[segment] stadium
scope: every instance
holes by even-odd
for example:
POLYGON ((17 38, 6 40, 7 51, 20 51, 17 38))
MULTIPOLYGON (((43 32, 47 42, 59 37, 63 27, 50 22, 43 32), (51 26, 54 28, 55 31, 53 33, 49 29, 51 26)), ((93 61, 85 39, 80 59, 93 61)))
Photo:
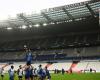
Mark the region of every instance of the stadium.
MULTIPOLYGON (((23 1, 18 3, 19 7, 24 6, 21 13, 19 10, 14 17, 11 15, 9 16, 10 13, 4 13, 7 14, 8 18, 3 20, 0 19, 0 80, 100 80, 100 14, 100 0, 85 0, 81 1, 81 0, 74 2, 76 0, 70 0, 72 1, 68 4, 67 0, 58 0, 58 2, 55 0, 55 4, 53 6, 46 7, 42 5, 45 5, 51 5, 49 0, 48 1, 49 4, 43 3, 45 4, 42 4, 42 1, 38 2, 38 0, 37 1, 39 4, 37 5, 33 0, 33 3, 29 0, 28 1, 26 4, 22 6, 23 1), (32 5, 31 8, 31 13, 26 12, 28 11, 23 11, 23 9, 27 10, 28 5, 30 5, 28 2, 38 6, 39 6, 40 3, 41 10, 40 8, 35 6, 38 9, 40 9, 38 13, 34 11, 32 5), (63 3, 65 4, 56 5, 56 4, 60 4, 58 3, 63 3)), ((15 8, 13 3, 17 3, 11 0, 13 5, 11 7, 15 8)), ((4 7, 1 6, 4 2, 0 3, 0 9, 4 7)), ((0 16, 0 18, 4 18, 6 16, 0 16)), ((12 5, 7 2, 9 6, 12 5)), ((8 7, 8 11, 10 12, 10 10, 8 7)), ((53 1, 51 0, 51 1, 53 5, 53 1)), ((3 8, 1 12, 2 14, 3 10, 3 8)))

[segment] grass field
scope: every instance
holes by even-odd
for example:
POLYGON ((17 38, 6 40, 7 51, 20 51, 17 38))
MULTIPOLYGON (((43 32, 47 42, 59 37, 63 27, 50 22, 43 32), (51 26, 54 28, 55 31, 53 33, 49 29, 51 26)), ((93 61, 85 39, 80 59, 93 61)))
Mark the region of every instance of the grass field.
MULTIPOLYGON (((86 73, 82 74, 63 74, 65 75, 59 74, 51 74, 51 78, 52 76, 51 80, 100 80, 100 73, 86 73)), ((8 74, 6 74, 4 80, 9 80, 8 74)), ((18 80, 17 75, 15 76, 15 80, 18 80)), ((1 76, 0 79, 1 80, 1 76)), ((23 80, 24 80, 24 79, 23 78, 23 80)))

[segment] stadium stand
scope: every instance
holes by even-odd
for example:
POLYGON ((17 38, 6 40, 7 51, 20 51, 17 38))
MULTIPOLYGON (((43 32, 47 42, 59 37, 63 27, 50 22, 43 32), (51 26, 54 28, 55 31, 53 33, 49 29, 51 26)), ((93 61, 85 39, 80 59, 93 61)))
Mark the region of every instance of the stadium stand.
POLYGON ((4 60, 2 59, 9 60, 24 60, 25 54, 23 45, 25 45, 25 44, 29 46, 29 48, 32 50, 33 58, 34 56, 33 60, 55 60, 64 59, 68 59, 75 57, 77 58, 78 57, 82 59, 82 58, 87 57, 97 57, 97 59, 100 55, 100 45, 99 34, 97 33, 92 34, 94 33, 90 34, 86 34, 82 36, 78 35, 64 36, 53 37, 53 38, 51 37, 47 38, 49 37, 34 39, 23 40, 17 41, 13 41, 12 43, 12 41, 0 44, 1 45, 0 52, 0 60, 4 60), (38 41, 36 42, 33 41, 38 41), (4 54, 6 55, 3 55, 4 54))
POLYGON ((70 62, 65 62, 63 63, 55 63, 51 65, 48 69, 51 70, 56 70, 54 69, 62 70, 62 68, 67 71, 67 69, 68 71, 72 63, 70 62))
MULTIPOLYGON (((63 69, 67 72, 68 72, 71 67, 72 69, 72 71, 75 72, 82 72, 82 73, 86 72, 90 72, 90 68, 92 68, 92 70, 96 72, 100 72, 100 67, 99 69, 100 65, 100 61, 98 60, 91 60, 93 61, 88 60, 90 61, 86 60, 85 61, 81 61, 76 64, 76 66, 72 67, 73 62, 71 61, 67 62, 69 61, 65 62, 61 62, 53 63, 48 66, 48 70, 55 72, 53 71, 56 69, 60 71, 63 69)), ((33 67, 38 69, 38 67, 41 63, 43 69, 44 68, 48 65, 48 63, 43 62, 45 63, 41 62, 43 63, 39 62, 35 63, 37 62, 34 63, 32 65, 33 67)), ((17 70, 19 66, 20 65, 24 66, 25 64, 25 62, 15 62, 17 63, 13 63, 13 64, 15 68, 15 70, 17 70)), ((9 65, 4 68, 6 73, 7 70, 8 72, 8 70, 12 64, 9 65)), ((7 63, 0 63, 0 67, 1 67, 7 63)))
MULTIPOLYGON (((9 70, 11 65, 14 65, 16 72, 20 64, 21 66, 22 64, 23 69, 26 64, 25 59, 27 51, 25 48, 27 48, 31 50, 33 59, 32 60, 32 64, 31 64, 33 67, 38 69, 39 65, 41 64, 43 69, 44 68, 47 67, 48 69, 49 70, 54 72, 55 70, 56 69, 60 71, 63 69, 68 73, 72 70, 72 72, 90 72, 90 68, 91 69, 95 72, 100 72, 100 28, 98 28, 98 9, 100 6, 100 1, 96 1, 85 2, 76 4, 69 5, 53 8, 42 10, 40 14, 33 14, 29 16, 22 13, 18 14, 16 19, 14 19, 16 24, 16 20, 22 21, 21 22, 21 24, 18 21, 18 25, 20 26, 24 26, 22 24, 26 24, 24 25, 28 27, 25 29, 23 29, 18 27, 16 28, 14 27, 13 31, 9 31, 1 30, 0 28, 0 67, 1 69, 3 65, 6 65, 4 69, 6 73, 9 70), (40 27, 36 28, 34 25, 36 22, 36 24, 39 23, 40 25, 40 27), (44 27, 43 24, 45 21, 48 25, 44 27), (30 21, 27 24, 26 20, 23 19, 23 17, 30 21), (37 21, 33 20, 37 17, 37 21), (31 27, 33 28, 29 28, 29 25, 33 26, 31 27), (10 62, 13 64, 8 64, 6 63, 10 62), (31 22, 32 24, 29 23, 31 22)), ((5 24, 1 26, 4 26, 5 28, 5 24)), ((10 22, 9 19, 8 22, 10 22)), ((11 26, 10 23, 9 26, 11 26)))

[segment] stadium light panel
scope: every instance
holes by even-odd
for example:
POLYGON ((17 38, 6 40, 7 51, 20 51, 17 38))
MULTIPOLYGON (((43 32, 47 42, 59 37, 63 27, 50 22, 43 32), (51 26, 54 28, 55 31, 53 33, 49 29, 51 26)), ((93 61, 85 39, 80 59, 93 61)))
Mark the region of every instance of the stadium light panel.
POLYGON ((56 24, 52 22, 51 22, 50 24, 56 24))
POLYGON ((44 23, 43 26, 47 26, 47 23, 44 23))
POLYGON ((59 22, 55 22, 58 24, 59 24, 59 22))
POLYGON ((32 28, 32 25, 29 25, 30 28, 32 28))
POLYGON ((33 26, 35 27, 39 27, 41 25, 37 24, 35 25, 33 26))
POLYGON ((11 30, 12 28, 11 27, 7 27, 7 30, 11 30))
POLYGON ((28 27, 24 25, 20 28, 25 29, 28 27))

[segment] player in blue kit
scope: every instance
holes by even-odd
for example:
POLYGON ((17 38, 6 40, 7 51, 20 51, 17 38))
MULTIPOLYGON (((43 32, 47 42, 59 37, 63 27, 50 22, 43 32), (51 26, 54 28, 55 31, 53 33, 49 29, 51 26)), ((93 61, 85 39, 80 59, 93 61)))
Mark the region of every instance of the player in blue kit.
POLYGON ((32 54, 31 50, 29 48, 28 49, 26 45, 24 45, 24 48, 26 52, 26 58, 25 56, 26 64, 24 67, 25 67, 25 78, 26 80, 30 80, 31 79, 31 75, 32 73, 31 69, 32 65, 31 67, 33 57, 32 54))
POLYGON ((33 57, 32 54, 31 50, 29 49, 27 52, 26 57, 26 61, 27 63, 25 64, 31 65, 33 57))
POLYGON ((33 66, 31 64, 30 69, 30 79, 33 80, 34 76, 33 75, 33 66))
POLYGON ((47 80, 50 80, 51 78, 51 76, 48 69, 46 68, 48 67, 45 67, 45 71, 47 80))
POLYGON ((26 64, 31 65, 33 57, 32 54, 31 50, 26 46, 28 45, 24 45, 24 49, 26 53, 26 58, 25 56, 26 64))
POLYGON ((31 71, 30 66, 28 63, 25 67, 25 80, 30 80, 31 71))
POLYGON ((10 66, 12 67, 8 70, 9 76, 9 80, 14 80, 15 71, 14 70, 14 66, 10 66))
POLYGON ((39 65, 38 74, 39 80, 44 80, 46 75, 44 70, 42 69, 42 65, 39 65))

